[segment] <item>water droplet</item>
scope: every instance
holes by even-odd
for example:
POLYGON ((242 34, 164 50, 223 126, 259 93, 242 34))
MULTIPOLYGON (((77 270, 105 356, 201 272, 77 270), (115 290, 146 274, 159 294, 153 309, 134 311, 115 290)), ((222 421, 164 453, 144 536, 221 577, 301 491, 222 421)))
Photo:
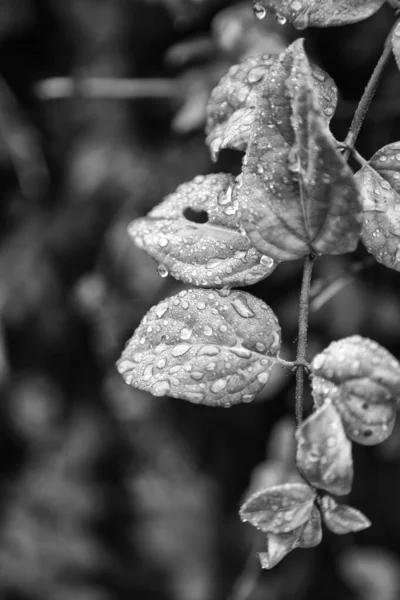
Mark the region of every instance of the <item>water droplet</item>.
POLYGON ((198 302, 197 304, 197 308, 200 310, 204 310, 206 308, 206 304, 203 302, 198 302))
POLYGON ((263 352, 265 349, 265 344, 261 343, 262 342, 257 342, 255 346, 256 350, 259 352, 263 352))
POLYGON ((195 380, 200 380, 204 377, 204 373, 203 373, 199 371, 193 371, 191 374, 191 378, 193 378, 195 380))
POLYGON ((210 390, 215 393, 217 393, 221 391, 226 387, 227 383, 228 382, 224 379, 220 379, 218 380, 217 380, 211 385, 210 390))
POLYGON ((157 270, 160 276, 163 278, 167 277, 169 273, 167 268, 162 264, 158 266, 157 270))
POLYGON ((213 335, 213 331, 211 327, 208 325, 206 325, 203 330, 205 335, 207 336, 211 336, 213 335))
POLYGON ((183 328, 180 333, 180 338, 183 340, 189 340, 192 334, 192 330, 188 328, 183 328))
POLYGON ((262 255, 260 259, 260 263, 266 267, 270 268, 271 267, 273 266, 274 262, 272 258, 266 255, 262 255))
POLYGON ((170 383, 166 380, 161 380, 163 381, 158 381, 153 384, 150 389, 151 393, 155 396, 163 396, 169 393, 170 389, 170 383))
POLYGON ((167 238, 161 237, 163 238, 159 238, 158 243, 159 246, 163 248, 167 246, 169 242, 167 238))
POLYGON ((213 356, 219 354, 219 350, 217 346, 211 345, 206 345, 199 349, 198 353, 199 357, 201 355, 208 355, 213 356))
POLYGON ((258 20, 262 20, 265 18, 266 14, 266 10, 262 5, 261 3, 256 1, 253 5, 253 12, 255 16, 258 20))
POLYGON ((268 382, 269 378, 269 373, 265 372, 263 372, 257 375, 257 379, 260 383, 264 384, 268 382))
POLYGON ((204 399, 204 394, 200 392, 185 392, 185 398, 190 401, 196 403, 201 403, 204 399))
POLYGON ((223 288, 219 290, 219 292, 220 296, 225 297, 229 296, 231 292, 231 289, 228 287, 223 287, 223 288))
POLYGON ((286 24, 287 20, 284 16, 277 13, 275 17, 277 22, 282 26, 286 24))
POLYGON ((244 318, 250 318, 255 316, 255 315, 248 305, 247 301, 244 297, 242 298, 236 298, 236 299, 232 301, 232 305, 238 314, 244 318))
POLYGON ((190 349, 190 345, 186 344, 179 344, 172 349, 172 354, 174 357, 178 357, 183 355, 187 353, 190 349))
POLYGON ((153 376, 153 366, 151 365, 147 365, 143 373, 143 380, 145 381, 149 381, 153 376))

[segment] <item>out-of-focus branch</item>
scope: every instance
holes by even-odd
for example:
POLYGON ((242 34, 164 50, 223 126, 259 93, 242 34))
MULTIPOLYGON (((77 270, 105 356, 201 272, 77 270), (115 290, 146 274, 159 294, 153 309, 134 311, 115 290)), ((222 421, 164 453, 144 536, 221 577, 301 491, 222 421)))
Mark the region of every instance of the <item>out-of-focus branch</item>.
POLYGON ((58 77, 41 80, 34 86, 34 90, 37 96, 43 100, 58 99, 76 97, 91 97, 101 99, 125 99, 148 98, 160 97, 161 98, 172 98, 184 96, 184 91, 183 84, 177 80, 173 79, 138 79, 116 78, 82 77, 84 78, 58 77))

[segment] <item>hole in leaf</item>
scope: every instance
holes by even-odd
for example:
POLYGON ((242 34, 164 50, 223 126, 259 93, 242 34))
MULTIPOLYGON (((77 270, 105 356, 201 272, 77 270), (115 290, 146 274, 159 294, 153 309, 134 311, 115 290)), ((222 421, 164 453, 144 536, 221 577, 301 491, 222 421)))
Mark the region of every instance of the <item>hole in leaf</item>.
POLYGON ((199 223, 204 223, 208 222, 208 214, 206 211, 200 210, 195 210, 189 207, 187 207, 183 212, 184 217, 188 220, 192 222, 199 223))
POLYGON ((364 437, 370 437, 373 433, 373 431, 368 429, 363 432, 364 437))

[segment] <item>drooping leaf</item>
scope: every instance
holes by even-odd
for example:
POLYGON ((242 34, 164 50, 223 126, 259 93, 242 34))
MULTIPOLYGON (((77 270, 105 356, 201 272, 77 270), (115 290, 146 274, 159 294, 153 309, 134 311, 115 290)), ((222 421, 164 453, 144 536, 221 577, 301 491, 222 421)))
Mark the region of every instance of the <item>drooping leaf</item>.
POLYGON ((320 354, 315 357, 311 365, 313 375, 312 380, 313 395, 320 405, 330 398, 341 417, 347 436, 354 441, 364 445, 378 444, 387 438, 392 432, 396 415, 396 401, 400 396, 400 364, 388 351, 374 341, 355 335, 332 343, 320 354))
POLYGON ((287 20, 291 23, 298 29, 304 29, 308 27, 323 27, 344 25, 364 20, 374 14, 383 4, 385 0, 262 0, 260 3, 267 9, 273 11, 277 19, 282 21, 287 20))
POLYGON ((275 486, 263 491, 257 493, 250 497, 242 506, 240 510, 240 516, 243 522, 248 522, 258 529, 266 532, 275 534, 292 532, 297 528, 302 526, 310 517, 315 497, 315 491, 309 486, 302 483, 288 483, 275 486))
POLYGON ((392 48, 395 59, 399 69, 400 69, 400 23, 398 23, 393 32, 392 37, 392 48))
MULTIPOLYGON (((240 64, 232 66, 212 93, 207 108, 206 144, 210 147, 212 157, 216 159, 220 150, 226 148, 230 148, 238 150, 246 150, 256 119, 256 107, 259 99, 263 79, 277 76, 281 79, 287 78, 288 74, 281 64, 280 56, 271 53, 252 57, 240 64)), ((325 119, 328 123, 335 112, 337 101, 337 88, 332 78, 318 66, 310 65, 313 85, 325 119)))
POLYGON ((333 494, 338 495, 348 494, 351 490, 353 477, 353 468, 351 442, 346 437, 340 416, 331 401, 327 399, 324 404, 302 423, 296 432, 297 448, 296 459, 299 470, 308 482, 315 487, 326 490, 333 494))
POLYGON ((313 252, 317 254, 338 254, 353 251, 357 245, 361 229, 361 207, 358 189, 352 172, 337 149, 335 141, 330 133, 313 87, 309 63, 303 48, 303 40, 297 40, 281 55, 277 64, 272 67, 270 76, 263 79, 251 138, 243 163, 243 169, 237 197, 243 209, 243 225, 253 244, 261 252, 278 260, 292 260, 313 252))
POLYGON ((303 526, 287 533, 280 533, 276 534, 272 533, 267 533, 267 539, 266 550, 259 553, 260 564, 263 569, 271 569, 277 565, 284 557, 297 547, 299 538, 300 537, 303 526))
POLYGON ((347 505, 339 504, 330 496, 326 495, 321 499, 320 506, 323 519, 327 527, 334 533, 340 535, 363 530, 371 526, 371 522, 365 516, 361 511, 347 505))
POLYGON ((322 537, 321 517, 319 511, 314 504, 312 510, 309 520, 304 524, 299 538, 297 543, 297 547, 302 548, 311 548, 316 546, 320 544, 322 537))
POLYGON ((145 217, 132 222, 128 230, 136 244, 161 264, 164 269, 176 278, 188 283, 206 287, 233 287, 253 284, 268 276, 276 268, 276 262, 269 257, 261 254, 255 249, 246 235, 241 233, 239 205, 234 192, 234 176, 222 173, 196 177, 192 182, 183 184, 145 217), (189 217, 196 218, 197 213, 205 222, 196 222, 186 217, 189 210, 189 217))
POLYGON ((355 175, 360 188, 364 211, 364 220, 362 236, 362 240, 368 251, 382 264, 400 272, 400 141, 381 148, 371 159, 368 166, 364 167, 355 175))
POLYGON ((190 289, 169 298, 150 309, 126 346, 117 364, 118 370, 128 384, 152 393, 156 396, 167 395, 213 406, 228 406, 242 402, 249 402, 266 383, 280 347, 280 327, 272 310, 262 301, 245 292, 233 291, 227 296, 214 290, 190 289))

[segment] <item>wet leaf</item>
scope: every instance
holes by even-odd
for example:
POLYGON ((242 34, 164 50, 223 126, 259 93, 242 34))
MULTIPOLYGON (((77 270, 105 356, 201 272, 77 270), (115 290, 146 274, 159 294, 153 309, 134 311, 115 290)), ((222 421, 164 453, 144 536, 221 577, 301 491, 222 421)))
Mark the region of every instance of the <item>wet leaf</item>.
POLYGON ((303 527, 299 527, 294 530, 287 533, 281 533, 277 534, 271 533, 267 533, 267 544, 266 551, 258 553, 262 569, 271 569, 277 565, 284 557, 297 547, 298 541, 303 527))
POLYGON ((398 67, 400 70, 400 23, 398 23, 393 32, 392 39, 392 47, 393 53, 398 67))
POLYGON ((374 341, 356 335, 332 343, 320 354, 315 357, 311 365, 313 375, 312 380, 313 394, 318 404, 323 404, 327 399, 331 399, 341 417, 346 434, 351 439, 363 445, 375 445, 386 439, 392 432, 396 415, 396 401, 400 395, 400 364, 388 351, 374 341))
POLYGON ((271 488, 257 493, 250 497, 242 506, 240 510, 240 516, 243 521, 248 522, 258 529, 270 533, 288 533, 303 525, 310 517, 315 496, 313 489, 307 485, 300 483, 287 483, 271 487, 271 488))
POLYGON ((276 262, 255 250, 247 236, 241 234, 239 205, 234 192, 234 177, 223 173, 196 177, 193 181, 182 185, 151 211, 147 217, 133 221, 128 229, 135 243, 161 264, 167 273, 187 283, 207 287, 233 287, 253 284, 268 276, 276 268, 276 262), (187 211, 191 219, 198 215, 204 222, 197 222, 188 218, 187 211))
POLYGON ((296 433, 297 447, 296 459, 299 470, 308 482, 315 487, 326 490, 335 495, 341 495, 350 493, 353 479, 353 468, 351 443, 346 437, 340 417, 332 403, 329 399, 300 425, 296 433))
POLYGON ((297 543, 297 547, 302 548, 311 548, 316 546, 320 544, 322 537, 321 518, 320 513, 316 506, 314 505, 309 519, 302 528, 300 536, 297 543))
POLYGON ((295 27, 302 30, 308 27, 319 27, 338 26, 353 23, 364 20, 374 14, 383 4, 385 0, 262 0, 261 4, 267 9, 272 11, 280 22, 288 20, 295 27))
POLYGON ((340 535, 363 530, 371 526, 371 522, 367 518, 361 511, 347 505, 337 503, 333 498, 327 495, 322 498, 320 503, 321 511, 323 519, 327 527, 334 533, 340 535))
MULTIPOLYGON (((239 65, 232 66, 211 94, 207 109, 207 122, 206 131, 208 135, 206 141, 211 151, 212 157, 216 159, 221 149, 228 148, 245 151, 247 147, 256 119, 256 107, 261 93, 262 79, 279 78, 283 82, 289 74, 281 62, 281 55, 271 54, 266 54, 251 57, 239 65)), ((337 89, 333 80, 319 67, 315 65, 310 65, 311 69, 312 82, 325 118, 328 123, 335 111, 337 102, 337 89)))
POLYGON ((242 180, 238 185, 238 200, 243 209, 243 225, 253 244, 261 252, 267 254, 277 260, 292 260, 313 252, 317 254, 339 254, 352 251, 356 248, 361 230, 361 208, 358 189, 352 172, 337 149, 335 141, 330 133, 313 87, 309 63, 303 48, 303 40, 297 40, 280 56, 279 61, 271 70, 270 76, 263 79, 257 113, 250 142, 243 163, 242 180))
POLYGON ((212 290, 190 289, 169 298, 150 309, 126 346, 116 366, 128 384, 158 396, 167 395, 213 406, 228 406, 242 402, 249 402, 268 380, 270 371, 280 347, 280 327, 272 310, 262 301, 244 292, 233 291, 228 294, 212 290))
POLYGON ((355 175, 361 192, 364 211, 364 220, 362 236, 362 240, 368 251, 375 257, 377 261, 389 268, 400 271, 400 141, 381 148, 371 159, 368 166, 364 167, 355 175))

